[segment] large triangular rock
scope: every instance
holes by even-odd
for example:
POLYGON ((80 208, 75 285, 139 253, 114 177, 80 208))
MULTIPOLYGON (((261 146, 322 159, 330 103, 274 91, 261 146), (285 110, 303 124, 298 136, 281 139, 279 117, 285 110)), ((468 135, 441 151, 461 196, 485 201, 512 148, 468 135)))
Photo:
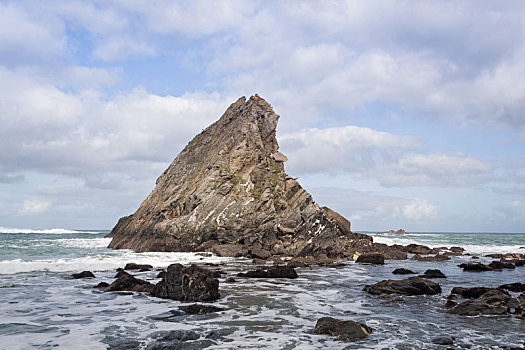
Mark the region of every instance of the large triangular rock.
POLYGON ((229 107, 221 118, 198 135, 189 143, 157 181, 156 187, 133 215, 121 218, 109 236, 113 238, 109 246, 116 249, 129 248, 138 251, 210 251, 225 256, 245 256, 265 258, 275 255, 288 256, 326 254, 330 257, 340 257, 352 246, 371 245, 371 237, 350 232, 350 222, 329 208, 320 208, 296 180, 285 173, 283 164, 288 158, 279 152, 275 132, 279 117, 265 100, 256 95, 247 100, 243 97, 229 107))

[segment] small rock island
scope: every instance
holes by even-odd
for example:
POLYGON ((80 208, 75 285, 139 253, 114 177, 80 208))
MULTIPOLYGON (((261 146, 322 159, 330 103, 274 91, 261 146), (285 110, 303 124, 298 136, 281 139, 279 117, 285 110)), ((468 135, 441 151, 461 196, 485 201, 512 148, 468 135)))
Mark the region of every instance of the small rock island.
POLYGON ((143 202, 134 214, 121 218, 108 236, 113 238, 108 248, 119 249, 132 249, 136 251, 211 252, 221 256, 242 257, 265 259, 271 258, 314 257, 341 258, 353 256, 357 247, 371 249, 372 237, 351 232, 349 221, 331 209, 318 206, 308 192, 302 188, 296 179, 286 174, 283 164, 288 158, 280 152, 276 136, 276 129, 279 117, 264 99, 256 95, 248 99, 243 97, 231 105, 218 121, 209 126, 191 141, 157 180, 155 188, 143 202))

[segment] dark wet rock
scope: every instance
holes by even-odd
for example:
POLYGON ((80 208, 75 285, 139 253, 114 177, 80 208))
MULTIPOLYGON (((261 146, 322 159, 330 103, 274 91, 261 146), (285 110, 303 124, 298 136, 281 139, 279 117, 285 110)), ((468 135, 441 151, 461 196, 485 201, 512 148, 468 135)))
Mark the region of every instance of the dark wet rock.
POLYGON ((231 339, 225 338, 228 336, 234 333, 235 331, 234 329, 228 328, 226 329, 222 329, 210 331, 205 337, 206 337, 206 339, 216 340, 220 340, 223 342, 228 342, 233 340, 231 339))
POLYGON ((110 285, 105 289, 106 292, 117 291, 145 292, 149 293, 154 289, 154 285, 144 280, 138 279, 133 276, 129 274, 125 273, 119 277, 110 285))
POLYGON ((433 344, 442 345, 453 345, 454 343, 454 338, 450 337, 439 337, 432 339, 432 341, 433 344))
POLYGON ((223 311, 226 309, 211 305, 195 304, 190 304, 192 305, 188 305, 180 306, 179 309, 189 314, 195 315, 196 314, 200 315, 205 314, 223 311))
POLYGON ((481 263, 461 263, 463 264, 459 264, 458 267, 463 268, 464 271, 473 272, 477 272, 490 271, 494 270, 492 268, 488 266, 481 263))
POLYGON ((516 267, 521 267, 525 266, 525 260, 514 260, 513 262, 516 267))
POLYGON ((471 259, 480 259, 479 256, 472 256, 471 259))
POLYGON ((238 273, 237 277, 256 278, 283 278, 294 279, 299 277, 293 267, 287 266, 273 266, 266 269, 267 270, 260 269, 249 271, 245 273, 238 273))
MULTIPOLYGON (((355 252, 351 255, 359 255, 363 253, 369 252, 376 253, 382 253, 385 260, 403 260, 407 259, 407 252, 403 250, 403 246, 397 245, 391 246, 381 243, 372 243, 372 245, 368 247, 364 247, 360 249, 355 249, 355 252)), ((351 258, 355 260, 353 256, 351 258)))
POLYGON ((451 292, 451 294, 459 295, 463 298, 469 299, 478 298, 482 295, 489 291, 493 290, 496 288, 480 287, 454 287, 451 292))
POLYGON ((443 255, 438 254, 429 256, 422 256, 418 254, 416 254, 410 259, 412 260, 421 261, 432 262, 436 262, 450 260, 450 257, 443 255))
POLYGON ((418 254, 422 255, 431 254, 436 254, 433 249, 423 245, 413 244, 409 244, 402 249, 406 251, 407 252, 413 254, 418 254))
POLYGON ((252 264, 259 265, 264 265, 266 264, 266 260, 261 259, 257 258, 256 258, 252 260, 252 264))
POLYGON ((209 339, 199 339, 200 335, 192 331, 173 330, 171 331, 161 331, 155 332, 149 335, 149 343, 145 349, 148 350, 198 350, 210 347, 216 343, 209 339))
POLYGON ((146 264, 127 263, 124 268, 124 270, 137 270, 148 271, 152 269, 153 267, 152 265, 146 264))
POLYGON ((456 246, 453 246, 448 249, 453 252, 458 252, 462 253, 466 250, 464 248, 456 246))
POLYGON ((101 282, 99 283, 95 286, 92 288, 105 288, 109 287, 109 283, 105 282, 101 282))
POLYGON ((503 289, 505 289, 514 292, 525 292, 525 285, 524 283, 516 282, 517 283, 504 284, 499 286, 498 288, 503 289))
POLYGON ((182 301, 213 301, 220 298, 219 290, 219 282, 213 272, 201 267, 194 265, 186 267, 180 264, 173 264, 169 266, 163 279, 156 285, 151 294, 156 297, 168 299, 172 299, 182 301))
POLYGON ((429 279, 436 278, 446 278, 448 277, 444 274, 438 269, 429 269, 425 271, 423 275, 422 275, 418 277, 425 278, 431 278, 429 279))
POLYGON ((397 268, 391 273, 395 274, 404 275, 411 274, 415 274, 417 273, 413 271, 408 269, 402 268, 397 268))
POLYGON ((232 277, 228 277, 227 279, 226 277, 225 283, 235 283, 236 281, 236 279, 232 277))
POLYGON ((456 305, 448 311, 449 313, 467 316, 488 315, 504 315, 508 313, 508 308, 507 303, 511 300, 511 296, 504 290, 493 288, 478 297, 467 300, 456 305))
POLYGON ((117 270, 117 274, 113 277, 115 278, 119 278, 126 275, 131 275, 127 272, 123 270, 125 269, 119 268, 117 270))
POLYGON ((372 332, 372 328, 364 324, 356 322, 350 320, 344 321, 340 320, 330 317, 323 317, 318 320, 312 334, 324 334, 333 336, 338 337, 339 340, 347 342, 362 338, 368 337, 372 332))
POLYGON ((441 288, 439 284, 429 280, 423 279, 419 277, 409 277, 408 279, 398 280, 384 280, 372 285, 365 285, 363 291, 376 295, 385 294, 417 295, 433 295, 441 293, 441 288))
POLYGON ((361 255, 356 259, 356 263, 375 264, 384 264, 384 255, 380 253, 365 253, 361 255))
POLYGON ((447 256, 462 256, 463 254, 464 253, 458 252, 451 252, 447 251, 442 254, 442 255, 447 256))
POLYGON ((161 279, 165 277, 166 273, 166 271, 161 271, 157 274, 156 278, 161 278, 161 279))
POLYGON ((117 340, 113 340, 108 343, 108 349, 111 350, 137 350, 141 349, 143 343, 139 341, 134 339, 115 339, 117 340))
POLYGON ((84 271, 80 273, 75 273, 70 276, 74 279, 94 278, 95 278, 95 276, 92 272, 88 271, 84 271))
POLYGON ((488 267, 494 270, 509 269, 515 269, 515 265, 509 262, 493 261, 489 264, 488 263, 488 267))

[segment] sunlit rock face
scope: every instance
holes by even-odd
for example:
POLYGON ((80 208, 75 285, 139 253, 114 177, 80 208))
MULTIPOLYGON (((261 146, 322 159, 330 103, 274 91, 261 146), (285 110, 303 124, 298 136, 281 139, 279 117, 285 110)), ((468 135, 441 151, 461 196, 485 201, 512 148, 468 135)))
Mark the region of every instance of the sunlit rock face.
POLYGON ((330 257, 342 257, 344 252, 359 241, 359 246, 371 244, 371 237, 350 232, 350 222, 327 207, 320 208, 296 180, 285 173, 283 164, 288 159, 280 152, 276 137, 276 129, 279 117, 265 100, 256 95, 248 99, 243 97, 231 105, 219 120, 204 130, 191 141, 157 180, 155 188, 134 214, 121 218, 109 236, 113 238, 109 247, 116 249, 128 248, 138 251, 210 251, 223 256, 246 256, 266 259, 273 256, 293 256, 325 254, 330 257))

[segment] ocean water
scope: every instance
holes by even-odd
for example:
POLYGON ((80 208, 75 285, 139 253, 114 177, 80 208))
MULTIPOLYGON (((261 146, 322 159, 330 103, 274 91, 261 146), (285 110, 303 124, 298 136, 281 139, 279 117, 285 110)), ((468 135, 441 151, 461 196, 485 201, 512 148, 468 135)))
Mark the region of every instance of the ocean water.
MULTIPOLYGON (((384 266, 360 265, 350 262, 339 268, 318 267, 297 269, 300 278, 293 280, 236 279, 236 283, 223 283, 226 278, 253 267, 250 260, 225 258, 188 253, 137 253, 127 250, 114 251, 106 248, 110 240, 104 237, 108 231, 30 230, 0 228, 0 349, 107 349, 130 340, 138 340, 143 348, 148 344, 148 335, 158 330, 191 330, 203 335, 213 331, 223 332, 227 336, 208 349, 434 349, 446 348, 430 343, 433 338, 444 336, 457 338, 453 348, 484 349, 525 348, 525 321, 512 317, 465 317, 447 314, 444 305, 446 297, 454 286, 481 286, 496 287, 504 283, 525 282, 525 266, 508 271, 468 273, 457 267, 458 263, 470 260, 470 256, 455 257, 445 262, 388 261, 384 266), (181 302, 154 298, 144 294, 105 293, 92 287, 102 281, 112 283, 117 267, 123 267, 127 262, 146 263, 154 266, 154 271, 133 273, 138 277, 156 283, 158 271, 172 263, 212 263, 227 274, 220 279, 221 299, 212 304, 227 309, 219 313, 204 315, 172 316, 170 310, 177 309, 181 302), (391 273, 398 266, 421 272, 434 267, 440 269, 449 278, 435 281, 441 284, 443 295, 434 296, 403 297, 404 301, 387 301, 362 292, 363 286, 385 279, 402 279, 391 273), (352 343, 344 343, 328 336, 310 334, 317 320, 324 315, 366 323, 374 329, 371 337, 352 343), (97 276, 93 279, 73 280, 69 275, 89 269, 97 276)), ((525 252, 525 234, 477 233, 416 233, 404 236, 373 235, 376 242, 405 244, 416 243, 432 246, 463 246, 469 253, 479 255, 482 261, 492 261, 482 255, 490 253, 525 252)))

